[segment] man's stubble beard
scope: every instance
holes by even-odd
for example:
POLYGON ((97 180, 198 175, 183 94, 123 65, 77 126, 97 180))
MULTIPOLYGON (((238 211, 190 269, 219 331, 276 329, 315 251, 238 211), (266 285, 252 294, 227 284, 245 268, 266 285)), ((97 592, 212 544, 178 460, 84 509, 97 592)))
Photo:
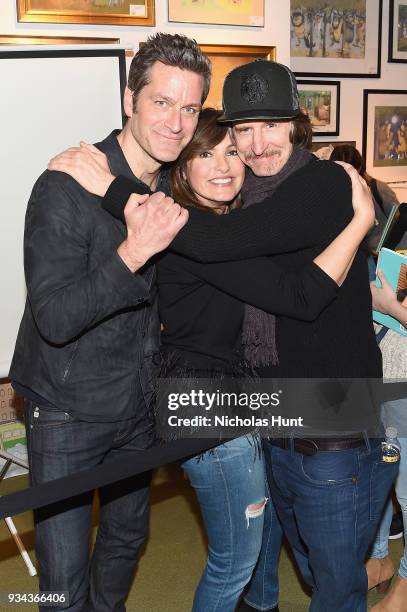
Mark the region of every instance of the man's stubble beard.
POLYGON ((244 156, 244 163, 252 169, 253 173, 257 176, 271 176, 276 174, 284 167, 285 163, 281 166, 279 162, 280 162, 282 152, 279 150, 274 150, 270 149, 265 151, 262 155, 258 156, 252 153, 249 153, 244 156), (270 159, 270 164, 265 166, 262 164, 258 164, 258 166, 255 162, 252 166, 251 161, 263 160, 266 159, 270 159))

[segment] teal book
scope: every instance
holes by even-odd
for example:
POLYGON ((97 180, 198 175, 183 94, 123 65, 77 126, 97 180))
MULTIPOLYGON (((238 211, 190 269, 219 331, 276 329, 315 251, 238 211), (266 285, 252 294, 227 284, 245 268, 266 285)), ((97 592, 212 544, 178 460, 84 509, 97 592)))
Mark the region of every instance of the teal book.
MULTIPOLYGON (((386 248, 382 248, 379 253, 377 269, 382 270, 392 288, 397 292, 407 289, 407 255, 396 252, 386 248)), ((374 321, 391 329, 404 336, 407 336, 407 329, 398 321, 389 315, 386 315, 374 310, 373 315, 374 321)), ((381 287, 380 279, 376 278, 376 286, 381 287)))

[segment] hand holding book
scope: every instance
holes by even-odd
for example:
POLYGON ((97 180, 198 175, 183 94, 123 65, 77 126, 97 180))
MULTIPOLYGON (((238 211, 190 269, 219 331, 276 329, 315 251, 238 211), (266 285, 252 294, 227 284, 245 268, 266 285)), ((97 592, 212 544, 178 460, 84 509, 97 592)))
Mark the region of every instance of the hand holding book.
POLYGON ((377 269, 377 277, 376 281, 371 283, 371 287, 373 302, 373 319, 377 322, 382 324, 407 337, 407 298, 404 297, 404 293, 407 287, 407 256, 387 249, 382 249, 379 255, 379 259, 377 269), (398 295, 403 301, 398 301, 398 295))

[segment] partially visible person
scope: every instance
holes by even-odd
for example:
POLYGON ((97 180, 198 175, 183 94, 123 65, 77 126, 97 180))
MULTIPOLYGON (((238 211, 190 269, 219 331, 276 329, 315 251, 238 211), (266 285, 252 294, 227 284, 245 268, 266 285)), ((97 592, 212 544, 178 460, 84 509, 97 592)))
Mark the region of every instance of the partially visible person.
MULTIPOLYGON (((375 252, 388 217, 394 205, 399 204, 396 194, 383 182, 372 178, 366 171, 365 161, 357 149, 350 145, 339 145, 332 150, 330 159, 346 161, 354 166, 367 182, 374 198, 377 227, 367 236, 366 243, 368 251, 375 252)), ((393 505, 390 499, 386 506, 369 559, 366 564, 368 579, 368 589, 376 588, 381 593, 385 593, 389 588, 395 571, 393 562, 389 554, 388 542, 390 527, 393 515, 393 505)), ((382 408, 383 425, 395 427, 399 432, 398 436, 401 446, 401 458, 399 472, 396 483, 396 495, 402 510, 405 534, 407 527, 407 399, 398 399, 384 404, 382 408)), ((407 379, 407 338, 389 329, 381 328, 378 332, 383 359, 383 374, 385 379, 407 379)), ((377 272, 383 287, 378 289, 372 282, 373 308, 379 311, 392 316, 407 327, 407 307, 397 300, 395 294, 380 271, 377 272)), ((389 595, 372 610, 379 612, 407 612, 407 554, 406 549, 400 563, 399 574, 395 587, 389 595)), ((407 245, 407 233, 402 238, 399 246, 404 249, 407 245)))
POLYGON ((403 518, 401 510, 398 510, 393 514, 389 532, 389 540, 396 540, 402 538, 404 534, 403 525, 403 518))
MULTIPOLYGON (((10 371, 15 388, 26 398, 26 422, 31 482, 36 485, 108 462, 114 457, 126 460, 131 452, 148 448, 154 439, 152 407, 156 361, 159 356, 160 336, 154 266, 149 259, 166 247, 187 220, 188 212, 169 200, 146 205, 133 211, 139 222, 136 233, 128 230, 101 209, 87 192, 67 174, 46 171, 35 184, 27 209, 24 248, 25 270, 28 295, 10 371)), ((126 598, 148 528, 150 473, 105 486, 99 492, 100 505, 99 526, 95 545, 90 556, 93 491, 35 511, 36 552, 39 566, 41 592, 67 592, 67 601, 53 607, 72 612, 124 612, 126 598)), ((143 194, 154 188, 166 190, 166 174, 160 172, 162 163, 174 161, 193 135, 201 108, 209 88, 210 64, 195 42, 182 36, 159 33, 149 39, 133 59, 123 100, 128 122, 97 145, 99 156, 107 157, 111 170, 133 179, 143 194)))
POLYGON ((366 181, 371 190, 374 200, 375 205, 376 223, 375 227, 370 231, 364 243, 369 252, 376 252, 377 247, 388 217, 393 207, 399 204, 398 198, 393 190, 384 182, 374 178, 369 175, 366 170, 366 162, 358 150, 354 146, 347 144, 334 146, 329 158, 334 161, 343 161, 352 165, 366 181))
MULTIPOLYGON (((404 552, 400 562, 397 579, 390 593, 380 602, 371 609, 375 612, 407 612, 407 398, 384 403, 382 411, 382 416, 385 427, 396 427, 401 450, 399 473, 395 484, 396 496, 402 512, 404 531, 404 552)), ((368 576, 368 589, 377 588, 378 592, 384 593, 388 591, 395 571, 394 564, 389 554, 389 548, 388 541, 393 512, 393 506, 390 499, 385 509, 369 559, 366 565, 368 576)), ((383 356, 384 378, 396 380, 407 380, 407 338, 389 328, 380 341, 380 346, 383 356)), ((382 285, 381 289, 376 287, 374 282, 370 283, 373 299, 373 307, 384 314, 388 314, 396 319, 407 328, 407 298, 402 303, 397 300, 396 295, 381 271, 377 271, 382 285)))

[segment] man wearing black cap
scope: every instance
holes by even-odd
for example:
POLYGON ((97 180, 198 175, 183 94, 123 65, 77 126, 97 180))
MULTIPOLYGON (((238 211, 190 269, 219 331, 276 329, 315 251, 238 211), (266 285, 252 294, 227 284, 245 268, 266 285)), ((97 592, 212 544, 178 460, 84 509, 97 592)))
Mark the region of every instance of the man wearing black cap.
MULTIPOLYGON (((223 91, 224 114, 221 121, 231 124, 239 156, 249 168, 243 190, 244 209, 228 215, 209 215, 196 209, 190 209, 189 222, 171 244, 174 250, 199 261, 218 262, 269 254, 290 273, 296 272, 323 250, 347 224, 353 215, 350 181, 341 167, 329 162, 319 162, 308 150, 312 134, 309 119, 300 112, 295 76, 287 67, 277 63, 259 60, 235 69, 226 78, 223 91)), ((315 411, 325 407, 331 428, 323 428, 320 421, 310 419, 306 439, 297 434, 264 442, 269 483, 274 501, 303 576, 313 589, 311 609, 315 612, 361 612, 366 610, 367 581, 364 561, 398 466, 381 462, 381 439, 369 439, 360 424, 338 434, 337 416, 329 402, 336 402, 338 397, 328 388, 327 398, 315 396, 315 411)), ((277 321, 255 309, 246 311, 242 334, 246 360, 263 377, 286 379, 355 379, 382 378, 381 359, 371 324, 371 301, 366 262, 363 254, 358 253, 336 299, 325 310, 316 321, 306 322, 279 316, 277 321)), ((268 558, 268 548, 265 540, 258 566, 244 605, 246 610, 278 610, 268 590, 269 577, 276 569, 268 558)), ((109 202, 105 199, 104 206, 120 217, 129 194, 137 189, 131 181, 119 176, 111 185, 109 202)), ((303 397, 294 390, 295 399, 288 408, 303 412, 303 397)), ((81 176, 75 176, 86 188, 89 184, 81 176)), ((96 194, 104 195, 103 186, 96 194)))
MULTIPOLYGON (((223 89, 223 115, 219 121, 231 124, 239 156, 249 169, 242 192, 245 210, 221 221, 199 218, 199 229, 194 210, 189 224, 171 245, 179 252, 205 261, 234 257, 234 245, 240 243, 239 256, 280 252, 273 258, 290 273, 299 269, 336 235, 351 214, 351 195, 347 178, 341 168, 317 161, 308 150, 311 139, 310 121, 300 112, 295 76, 285 65, 260 60, 235 69, 227 75, 223 89), (270 249, 265 251, 265 232, 269 233, 270 249), (222 237, 229 245, 219 248, 222 237), (199 230, 206 239, 200 243, 199 230), (257 238, 257 249, 251 242, 257 238)), ((315 612, 361 612, 366 610, 367 582, 364 561, 397 468, 381 462, 381 439, 368 438, 362 418, 356 425, 347 419, 339 425, 325 398, 315 396, 315 409, 311 415, 305 411, 308 432, 264 441, 264 453, 272 498, 303 576, 313 591, 311 609, 315 612), (324 410, 332 414, 332 424, 325 417, 324 410)), ((315 322, 302 322, 280 316, 273 335, 273 324, 261 311, 247 310, 243 328, 244 357, 262 377, 323 379, 330 385, 336 378, 359 379, 379 379, 382 375, 380 356, 373 334, 366 258, 359 252, 335 301, 330 304, 315 322), (264 341, 264 337, 275 338, 274 345, 264 341)), ((275 568, 270 566, 266 532, 261 556, 241 610, 276 610, 270 589, 275 568)), ((295 400, 286 409, 304 411, 299 382, 293 383, 295 400)), ((358 406, 354 408, 361 411, 371 406, 358 406)))

